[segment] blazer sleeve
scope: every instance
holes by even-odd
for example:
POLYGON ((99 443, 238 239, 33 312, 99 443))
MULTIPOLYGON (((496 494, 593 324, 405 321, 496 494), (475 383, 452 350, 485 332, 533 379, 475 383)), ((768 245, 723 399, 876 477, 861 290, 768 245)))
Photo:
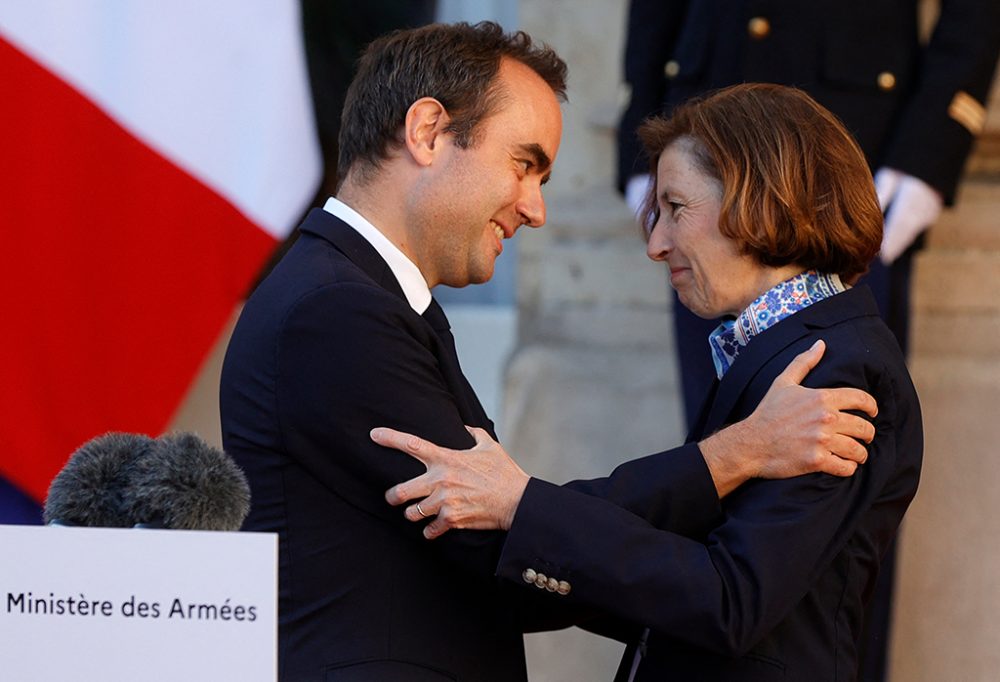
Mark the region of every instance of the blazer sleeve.
MULTIPOLYGON (((569 499, 578 499, 578 495, 601 499, 601 505, 611 502, 617 509, 627 509, 658 528, 692 536, 704 533, 721 519, 721 508, 716 487, 697 444, 688 444, 681 447, 627 462, 616 468, 609 477, 568 482, 563 488, 573 492, 569 499)), ((626 642, 635 638, 641 630, 632 619, 608 614, 584 600, 570 602, 546 598, 545 590, 522 594, 515 603, 521 629, 527 632, 555 629, 573 624, 600 635, 626 642)), ((548 497, 547 491, 559 488, 539 479, 531 478, 517 512, 518 519, 545 517, 550 503, 559 504, 559 496, 548 497)), ((530 564, 539 572, 554 577, 560 576, 559 569, 540 559, 530 564)), ((498 573, 503 575, 502 565, 498 573)))
POLYGON ((701 451, 696 443, 689 443, 673 449, 627 462, 618 466, 608 477, 568 482, 564 487, 609 501, 641 517, 657 528, 689 536, 701 536, 721 519, 721 506, 717 490, 701 451))
MULTIPOLYGON (((901 427, 895 388, 889 372, 865 370, 857 357, 846 363, 827 356, 806 382, 813 386, 856 385, 876 396, 880 409, 868 462, 850 479, 814 474, 786 480, 749 482, 725 501, 725 518, 703 538, 690 538, 663 529, 609 501, 539 481, 528 487, 505 543, 498 574, 531 590, 526 578, 541 572, 571 585, 570 593, 548 598, 589 604, 612 616, 640 623, 678 640, 729 655, 742 655, 786 616, 849 541, 864 516, 880 496, 877 513, 886 515, 882 536, 864 538, 871 553, 884 549, 916 486, 914 469, 900 482, 889 483, 896 475, 900 448, 920 448, 919 411, 909 413, 901 427)), ((779 354, 759 379, 761 392, 792 356, 779 354)))
MULTIPOLYGON (((346 502, 384 521, 401 535, 423 543, 422 526, 405 520, 401 509, 389 506, 383 493, 393 485, 424 473, 425 465, 405 454, 373 444, 368 435, 372 427, 385 426, 411 432, 449 448, 464 449, 475 444, 465 428, 453 394, 443 377, 437 359, 437 337, 426 322, 407 307, 405 301, 374 286, 357 283, 338 283, 317 289, 299 299, 282 321, 276 346, 276 409, 282 441, 293 459, 346 502)), ((433 543, 434 548, 485 575, 493 575, 501 537, 499 532, 457 531, 433 543)))
POLYGON ((956 187, 978 130, 972 130, 977 119, 976 110, 981 114, 987 102, 1000 50, 1000 2, 973 0, 942 0, 938 21, 928 44, 922 52, 916 83, 906 100, 883 159, 884 164, 920 178, 941 192, 948 204, 953 203, 956 187))

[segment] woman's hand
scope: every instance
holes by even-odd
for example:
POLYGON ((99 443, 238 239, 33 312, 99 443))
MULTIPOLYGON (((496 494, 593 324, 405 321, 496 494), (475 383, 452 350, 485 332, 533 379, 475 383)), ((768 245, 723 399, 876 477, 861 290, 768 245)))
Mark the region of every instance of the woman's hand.
POLYGON ((425 464, 427 473, 397 485, 386 492, 386 501, 395 506, 415 500, 420 501, 405 508, 404 515, 409 521, 418 521, 435 516, 425 527, 423 533, 426 538, 433 539, 453 528, 478 529, 509 529, 518 505, 530 478, 484 430, 466 426, 477 442, 471 450, 457 451, 441 447, 415 436, 386 428, 374 428, 370 434, 373 442, 408 453, 425 464))

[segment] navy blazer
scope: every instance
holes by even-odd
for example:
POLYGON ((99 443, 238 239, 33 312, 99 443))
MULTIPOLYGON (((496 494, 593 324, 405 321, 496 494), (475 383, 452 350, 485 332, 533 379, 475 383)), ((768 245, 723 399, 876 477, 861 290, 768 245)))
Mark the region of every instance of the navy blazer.
MULTIPOLYGON (((753 480, 724 499, 719 516, 700 527, 698 517, 682 527, 674 526, 674 510, 654 507, 657 475, 650 470, 631 477, 632 490, 616 487, 616 506, 600 495, 608 484, 602 480, 558 487, 532 480, 526 491, 505 544, 498 574, 531 590, 521 577, 525 568, 544 565, 548 575, 573 582, 567 604, 586 604, 650 628, 636 680, 854 680, 864 603, 874 586, 880 560, 917 488, 922 451, 922 431, 919 403, 897 344, 879 316, 867 287, 856 287, 798 312, 752 339, 722 381, 692 441, 749 415, 788 362, 819 339, 827 341, 826 355, 803 383, 812 387, 854 386, 872 393, 880 407, 868 461, 849 479, 817 473, 786 480, 753 480)), ((619 679, 625 679, 636 648, 633 642, 624 659, 619 679)), ((670 466, 663 457, 656 463, 640 460, 621 467, 670 466)))
POLYGON ((279 533, 279 663, 282 680, 524 680, 526 676, 521 633, 493 575, 499 549, 499 533, 452 532, 431 543, 421 536, 421 524, 410 523, 384 500, 385 489, 423 472, 423 465, 405 454, 376 446, 369 438, 370 429, 381 424, 420 434, 447 447, 466 448, 474 444, 463 423, 494 431, 451 350, 428 321, 410 308, 394 275, 372 246, 352 228, 324 211, 315 209, 303 224, 301 237, 246 303, 230 343, 223 366, 220 401, 224 447, 247 473, 252 491, 251 510, 244 529, 279 533))

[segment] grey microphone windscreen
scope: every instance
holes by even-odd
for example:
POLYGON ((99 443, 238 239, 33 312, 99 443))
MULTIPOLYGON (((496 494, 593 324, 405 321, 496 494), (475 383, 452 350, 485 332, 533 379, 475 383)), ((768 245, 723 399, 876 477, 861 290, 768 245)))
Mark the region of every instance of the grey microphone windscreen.
POLYGON ((131 483, 126 492, 124 505, 128 515, 135 523, 172 529, 239 530, 249 510, 249 486, 243 472, 225 452, 211 446, 193 433, 179 433, 162 436, 156 441, 155 447, 136 463, 131 483))
POLYGON ((129 485, 137 462, 153 449, 155 441, 145 435, 113 432, 95 438, 85 443, 72 454, 67 463, 50 484, 43 511, 43 521, 48 524, 101 527, 129 527, 134 524, 123 505, 126 489, 129 485))

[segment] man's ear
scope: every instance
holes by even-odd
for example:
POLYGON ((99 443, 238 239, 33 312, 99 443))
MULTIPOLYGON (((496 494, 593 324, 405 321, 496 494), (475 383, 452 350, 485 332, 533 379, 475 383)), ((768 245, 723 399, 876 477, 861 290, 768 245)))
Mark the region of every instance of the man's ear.
POLYGON ((421 166, 429 166, 441 148, 441 138, 450 122, 450 118, 444 106, 436 99, 429 97, 424 97, 413 103, 407 111, 403 129, 405 147, 416 163, 421 166))

